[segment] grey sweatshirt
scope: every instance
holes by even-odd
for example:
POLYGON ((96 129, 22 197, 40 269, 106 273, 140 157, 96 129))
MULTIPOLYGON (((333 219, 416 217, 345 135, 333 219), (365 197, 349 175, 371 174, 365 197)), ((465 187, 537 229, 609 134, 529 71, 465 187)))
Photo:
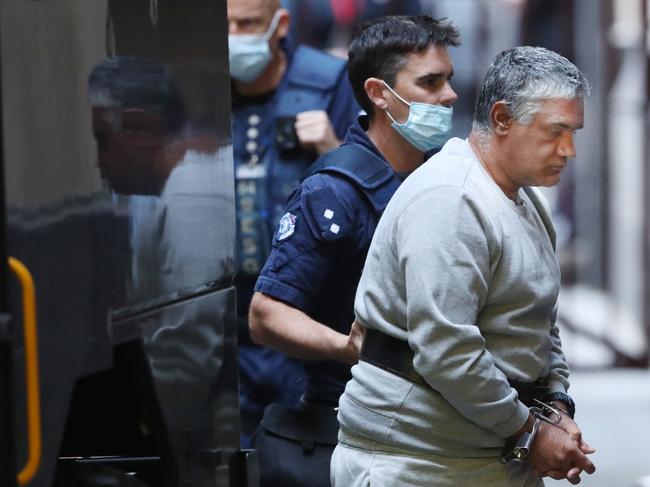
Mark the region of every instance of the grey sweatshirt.
MULTIPOLYGON (((470 458, 498 456, 505 438, 517 432, 529 414, 507 379, 530 382, 547 375, 553 391, 566 391, 568 372, 554 320, 561 276, 553 248, 554 230, 546 227, 531 199, 520 189, 517 202, 506 197, 477 159, 467 141, 452 138, 443 149, 410 176, 395 194, 376 229, 356 296, 355 311, 358 322, 408 342, 414 353, 414 366, 432 388, 414 384, 362 361, 352 369, 353 377, 340 400, 341 443, 364 448, 369 440, 380 450, 470 458)), ((534 195, 546 221, 550 221, 549 208, 538 191, 534 195)))

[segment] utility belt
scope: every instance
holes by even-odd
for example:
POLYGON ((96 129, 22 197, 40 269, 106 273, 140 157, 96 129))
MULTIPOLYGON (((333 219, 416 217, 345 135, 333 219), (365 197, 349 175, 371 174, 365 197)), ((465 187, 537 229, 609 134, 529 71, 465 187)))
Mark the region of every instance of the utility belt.
MULTIPOLYGON (((378 330, 367 328, 360 354, 360 360, 367 362, 419 385, 431 387, 415 369, 413 363, 414 353, 406 341, 395 338, 378 330)), ((541 378, 536 381, 528 383, 509 380, 510 386, 518 392, 519 400, 529 407, 534 406, 534 399, 542 401, 551 392, 550 387, 546 378, 541 378)))
POLYGON ((300 408, 291 408, 277 404, 270 404, 265 410, 263 418, 253 437, 253 447, 259 452, 260 485, 265 486, 291 485, 293 487, 330 487, 330 458, 337 443, 338 425, 336 408, 316 405, 310 405, 303 402, 300 408))
POLYGON ((315 443, 336 446, 338 430, 337 408, 325 406, 309 405, 302 402, 300 407, 293 408, 274 403, 266 407, 261 424, 264 428, 278 436, 292 440, 298 443, 305 449, 313 449, 315 443))

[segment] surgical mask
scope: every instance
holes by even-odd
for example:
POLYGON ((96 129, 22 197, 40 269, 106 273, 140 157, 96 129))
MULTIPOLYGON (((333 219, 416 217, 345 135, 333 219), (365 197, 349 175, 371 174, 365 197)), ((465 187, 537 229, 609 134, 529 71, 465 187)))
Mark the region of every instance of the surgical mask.
POLYGON ((230 75, 235 79, 244 82, 250 82, 254 80, 264 71, 271 59, 272 55, 268 41, 275 31, 279 21, 281 13, 279 9, 275 14, 267 31, 263 34, 228 35, 230 75))
POLYGON ((409 116, 405 123, 398 123, 386 109, 386 112, 393 122, 391 125, 400 135, 420 151, 425 152, 440 147, 449 139, 452 127, 453 108, 424 103, 414 102, 409 103, 394 91, 388 84, 384 82, 385 85, 398 99, 409 107, 409 116))

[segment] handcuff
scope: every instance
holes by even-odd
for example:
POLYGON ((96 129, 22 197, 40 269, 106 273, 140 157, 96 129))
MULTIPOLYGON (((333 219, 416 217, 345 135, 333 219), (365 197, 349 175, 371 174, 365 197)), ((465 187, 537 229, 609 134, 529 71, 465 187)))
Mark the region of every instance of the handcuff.
POLYGON ((563 410, 561 410, 548 403, 533 399, 535 406, 529 407, 529 412, 535 419, 533 426, 530 432, 524 432, 517 440, 511 450, 502 455, 499 459, 501 464, 505 464, 509 461, 520 462, 524 462, 530 454, 536 436, 543 421, 553 425, 557 425, 561 422, 563 410))

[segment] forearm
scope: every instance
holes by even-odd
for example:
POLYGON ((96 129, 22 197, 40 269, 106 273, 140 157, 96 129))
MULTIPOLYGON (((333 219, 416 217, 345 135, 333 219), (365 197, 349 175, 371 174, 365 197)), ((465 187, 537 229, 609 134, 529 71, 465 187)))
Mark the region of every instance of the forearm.
POLYGON ((331 360, 349 363, 347 350, 348 336, 335 331, 327 326, 312 319, 305 313, 284 303, 258 292, 254 296, 250 306, 249 323, 251 335, 254 342, 276 349, 296 358, 308 360, 331 360))
POLYGON ((417 371, 461 414, 471 421, 505 438, 514 434, 523 427, 529 415, 528 410, 521 402, 516 400, 516 393, 510 386, 505 375, 498 369, 490 352, 486 348, 478 328, 474 326, 455 326, 435 319, 436 327, 424 338, 416 339, 421 345, 423 350, 431 350, 432 361, 425 353, 416 354, 414 364, 417 371))

